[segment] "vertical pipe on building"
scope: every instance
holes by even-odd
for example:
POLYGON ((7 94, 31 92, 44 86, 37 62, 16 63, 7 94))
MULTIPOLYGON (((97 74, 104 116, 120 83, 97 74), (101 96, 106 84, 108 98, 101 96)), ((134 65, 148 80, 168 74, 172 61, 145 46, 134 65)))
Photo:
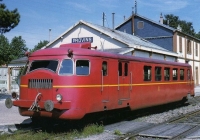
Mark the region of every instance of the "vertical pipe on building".
POLYGON ((103 14, 103 27, 104 27, 105 15, 104 11, 103 14))

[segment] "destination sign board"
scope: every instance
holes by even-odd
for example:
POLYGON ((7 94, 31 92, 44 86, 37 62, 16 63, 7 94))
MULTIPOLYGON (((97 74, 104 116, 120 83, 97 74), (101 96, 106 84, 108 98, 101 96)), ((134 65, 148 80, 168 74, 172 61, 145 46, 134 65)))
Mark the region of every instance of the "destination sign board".
POLYGON ((84 37, 80 38, 72 38, 72 43, 78 43, 91 42, 92 44, 93 40, 93 37, 84 37))

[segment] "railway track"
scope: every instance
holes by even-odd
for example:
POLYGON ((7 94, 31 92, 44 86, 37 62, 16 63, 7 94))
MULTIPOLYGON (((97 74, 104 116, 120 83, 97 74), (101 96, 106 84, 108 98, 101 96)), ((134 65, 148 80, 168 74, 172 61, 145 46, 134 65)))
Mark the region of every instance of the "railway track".
MULTIPOLYGON (((199 110, 193 111, 177 117, 171 119, 162 123, 158 124, 147 124, 137 130, 130 132, 120 139, 121 140, 148 140, 167 139, 173 140, 182 139, 200 139, 200 108, 199 110)), ((193 105, 199 103, 200 101, 200 97, 195 97, 197 98, 191 98, 188 102, 193 105)))
MULTIPOLYGON (((146 123, 134 123, 132 124, 137 126, 135 130, 130 132, 130 131, 119 140, 136 140, 134 139, 142 140, 146 140, 165 139, 181 139, 186 137, 193 133, 200 131, 200 110, 197 110, 178 117, 174 118, 163 123, 158 124, 146 123)), ((44 132, 52 132, 56 133, 57 132, 61 133, 61 137, 67 133, 64 133, 69 131, 67 130, 76 129, 81 129, 84 127, 82 126, 80 127, 80 122, 71 124, 68 122, 65 124, 61 123, 61 125, 59 124, 53 124, 53 127, 47 127, 49 126, 42 127, 39 125, 31 125, 33 124, 21 126, 21 125, 18 126, 19 130, 24 130, 23 134, 24 133, 31 131, 35 132, 35 133, 43 131, 44 132), (53 128, 55 129, 50 129, 53 128)), ((135 116, 139 118, 142 116, 145 116, 149 114, 154 113, 154 111, 152 112, 147 113, 146 111, 150 109, 148 109, 143 111, 139 113, 143 114, 141 115, 134 114, 139 112, 135 112, 130 116, 135 116)), ((200 102, 200 97, 196 97, 198 98, 191 98, 188 102, 188 104, 193 105, 194 105, 200 102)), ((156 108, 150 110, 162 109, 161 110, 157 112, 163 112, 167 111, 164 109, 163 111, 162 107, 156 108)), ((132 120, 135 118, 122 118, 128 120, 132 120)), ((166 109, 168 110, 172 109, 177 107, 170 107, 166 109)), ((131 123, 133 121, 127 121, 127 123, 131 123)), ((180 104, 176 106, 180 107, 180 104)), ((122 125, 122 127, 126 127, 124 126, 122 125)), ((55 137, 59 137, 58 135, 55 137)), ((194 139, 194 136, 190 136, 193 137, 194 139)))

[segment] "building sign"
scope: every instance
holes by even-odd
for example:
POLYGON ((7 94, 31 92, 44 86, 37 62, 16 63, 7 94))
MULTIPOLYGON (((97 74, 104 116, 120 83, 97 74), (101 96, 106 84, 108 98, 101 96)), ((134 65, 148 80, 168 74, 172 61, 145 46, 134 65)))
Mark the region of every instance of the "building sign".
POLYGON ((72 43, 78 43, 91 42, 92 44, 93 40, 93 37, 84 37, 80 38, 72 38, 72 43))

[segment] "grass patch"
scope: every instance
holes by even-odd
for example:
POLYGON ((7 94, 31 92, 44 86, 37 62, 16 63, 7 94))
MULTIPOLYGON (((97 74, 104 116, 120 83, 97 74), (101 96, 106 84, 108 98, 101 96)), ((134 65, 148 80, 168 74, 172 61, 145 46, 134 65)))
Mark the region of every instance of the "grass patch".
POLYGON ((53 133, 49 133, 40 131, 36 133, 32 131, 26 132, 26 133, 22 131, 17 131, 13 134, 6 134, 0 135, 0 139, 3 140, 41 140, 39 139, 46 140, 54 139, 57 140, 64 140, 62 139, 73 140, 75 138, 88 137, 88 136, 102 133, 104 131, 104 127, 101 125, 95 124, 91 124, 85 127, 80 131, 76 130, 72 130, 71 132, 66 132, 57 134, 53 133))
POLYGON ((123 134, 118 130, 116 130, 115 129, 114 134, 119 136, 123 134))

